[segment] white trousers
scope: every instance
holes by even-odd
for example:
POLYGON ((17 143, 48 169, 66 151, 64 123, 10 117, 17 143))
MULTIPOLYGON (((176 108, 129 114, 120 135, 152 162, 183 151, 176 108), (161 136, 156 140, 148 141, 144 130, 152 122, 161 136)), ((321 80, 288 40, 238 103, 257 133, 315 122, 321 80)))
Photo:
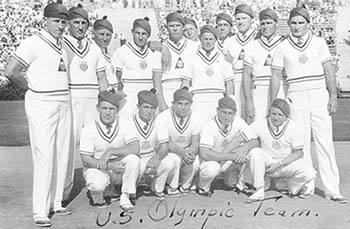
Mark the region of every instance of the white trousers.
MULTIPOLYGON (((215 161, 203 161, 200 163, 199 174, 199 188, 200 188, 205 191, 209 191, 212 183, 215 178, 222 172, 223 168, 224 165, 226 161, 221 162, 215 161)), ((231 178, 235 178, 234 184, 236 184, 240 173, 240 168, 242 167, 234 163, 233 163, 226 169, 225 170, 225 174, 228 173, 233 176, 231 176, 231 178)))
POLYGON ((291 102, 291 118, 303 127, 304 139, 304 157, 312 168, 312 162, 310 150, 311 138, 311 132, 315 141, 316 155, 316 162, 322 183, 325 189, 325 195, 340 195, 339 184, 340 180, 338 167, 336 162, 332 131, 332 120, 328 113, 327 106, 329 98, 328 92, 325 87, 318 89, 300 91, 289 92, 288 97, 291 102))
POLYGON ((234 92, 235 100, 237 108, 237 116, 238 114, 241 118, 245 119, 245 99, 242 86, 242 80, 241 82, 242 77, 242 73, 234 73, 235 77, 234 84, 234 92))
POLYGON ((172 107, 173 97, 174 92, 178 89, 180 89, 181 85, 181 81, 179 80, 170 80, 168 81, 162 82, 163 91, 164 99, 168 107, 172 107))
POLYGON ((62 208, 61 203, 63 195, 64 185, 67 172, 68 159, 70 147, 72 118, 71 115, 71 105, 70 101, 43 101, 32 98, 27 94, 25 98, 25 109, 29 126, 29 131, 33 162, 33 210, 34 218, 48 216, 52 201, 54 210, 62 208), (56 169, 56 173, 52 172, 56 169))
POLYGON ((266 165, 276 162, 282 161, 280 160, 276 160, 271 157, 269 153, 260 148, 255 148, 250 151, 249 156, 249 162, 250 172, 253 179, 253 183, 256 188, 265 187, 264 178, 266 176, 277 178, 287 178, 287 182, 289 191, 293 194, 296 194, 305 187, 307 193, 313 192, 311 191, 308 186, 315 178, 316 174, 312 167, 309 167, 304 159, 299 159, 280 169, 279 169, 272 174, 265 174, 266 165))
MULTIPOLYGON (((170 180, 170 185, 174 177, 174 171, 175 165, 173 157, 174 157, 174 154, 168 154, 167 156, 162 159, 158 168, 157 172, 154 177, 153 180, 152 185, 152 189, 156 192, 163 192, 164 190, 165 184, 168 179, 170 180)), ((140 178, 141 178, 145 171, 148 161, 152 158, 153 154, 148 155, 150 156, 141 156, 140 161, 140 178)))
MULTIPOLYGON (((73 138, 71 151, 69 155, 68 167, 66 180, 64 194, 64 199, 67 200, 69 199, 69 196, 73 186, 73 182, 75 165, 76 158, 80 158, 80 140, 81 132, 83 127, 97 119, 98 113, 96 107, 98 101, 96 97, 96 99, 88 98, 72 98, 72 104, 73 126, 73 138)), ((78 159, 79 162, 82 161, 78 159)), ((83 165, 79 166, 80 167, 83 165)))
POLYGON ((175 166, 174 169, 174 179, 167 182, 172 188, 176 188, 179 186, 179 182, 181 184, 182 188, 187 189, 191 187, 194 176, 196 175, 199 170, 199 158, 197 154, 194 161, 192 164, 185 164, 178 155, 169 152, 169 156, 171 154, 174 161, 175 166))
POLYGON ((215 116, 217 112, 216 109, 218 106, 218 101, 223 97, 223 93, 202 93, 198 94, 195 94, 193 97, 192 110, 196 113, 200 115, 201 115, 203 123, 205 123, 215 116))
MULTIPOLYGON (((136 184, 140 171, 140 161, 139 157, 133 154, 129 154, 120 160, 125 164, 125 168, 124 172, 120 175, 121 177, 120 182, 117 182, 122 184, 122 193, 135 194, 136 192, 136 184)), ((103 192, 107 186, 111 183, 110 178, 108 172, 93 168, 85 169, 83 174, 86 181, 86 188, 92 192, 103 192)))
MULTIPOLYGON (((255 89, 253 89, 253 99, 255 111, 255 120, 264 119, 268 114, 270 95, 269 85, 256 85, 255 89)), ((281 86, 277 96, 277 98, 281 98, 284 99, 285 97, 283 86, 282 82, 281 81, 281 86)))

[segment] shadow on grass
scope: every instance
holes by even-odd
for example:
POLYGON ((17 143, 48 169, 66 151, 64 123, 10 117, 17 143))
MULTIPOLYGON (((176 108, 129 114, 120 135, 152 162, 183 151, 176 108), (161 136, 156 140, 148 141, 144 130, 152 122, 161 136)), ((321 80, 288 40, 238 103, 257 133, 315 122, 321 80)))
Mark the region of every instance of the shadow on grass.
POLYGON ((79 195, 81 191, 85 186, 85 180, 83 176, 83 168, 78 168, 74 170, 74 174, 72 191, 71 192, 68 200, 64 201, 63 202, 63 206, 67 206, 68 205, 79 195))

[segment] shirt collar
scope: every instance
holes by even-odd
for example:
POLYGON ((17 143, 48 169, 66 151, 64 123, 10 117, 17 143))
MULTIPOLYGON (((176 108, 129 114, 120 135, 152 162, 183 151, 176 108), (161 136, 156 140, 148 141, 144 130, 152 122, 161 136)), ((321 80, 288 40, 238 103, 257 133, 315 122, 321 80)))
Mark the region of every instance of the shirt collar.
MULTIPOLYGON (((310 35, 310 32, 308 32, 301 37, 300 38, 302 38, 303 43, 305 43, 308 39, 310 35)), ((292 40, 296 43, 298 43, 299 38, 298 37, 295 37, 292 35, 290 36, 292 40)))
MULTIPOLYGON (((70 35, 66 36, 67 39, 73 44, 74 44, 75 47, 78 47, 79 45, 79 40, 70 35)), ((87 38, 83 38, 81 41, 84 48, 87 42, 87 38)))
POLYGON ((284 128, 287 123, 288 118, 287 120, 286 118, 286 121, 277 128, 277 127, 273 125, 273 124, 268 117, 268 121, 271 129, 275 134, 279 134, 284 128))
POLYGON ((181 37, 183 38, 179 38, 181 39, 177 42, 172 41, 170 38, 168 40, 173 44, 176 46, 182 46, 184 43, 186 39, 185 37, 181 37))
MULTIPOLYGON (((102 122, 100 118, 98 118, 98 122, 99 126, 103 129, 103 131, 107 132, 107 130, 108 132, 107 125, 102 122)), ((114 129, 118 124, 118 115, 115 120, 111 125, 111 129, 114 129)))
POLYGON ((54 38, 50 33, 43 29, 44 30, 39 31, 41 32, 39 33, 47 39, 54 44, 58 46, 59 44, 60 46, 61 41, 60 37, 59 39, 54 38))

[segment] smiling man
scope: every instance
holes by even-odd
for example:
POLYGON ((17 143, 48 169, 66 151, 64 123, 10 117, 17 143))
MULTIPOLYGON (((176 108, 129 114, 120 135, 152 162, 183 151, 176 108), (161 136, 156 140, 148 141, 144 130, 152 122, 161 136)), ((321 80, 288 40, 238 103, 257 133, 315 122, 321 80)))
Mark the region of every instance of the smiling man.
MULTIPOLYGON (((247 45, 244 61, 243 70, 243 77, 242 81, 243 85, 243 89, 246 101, 245 106, 246 121, 250 123, 258 119, 262 119, 266 117, 268 110, 268 104, 270 100, 269 87, 270 83, 272 58, 275 50, 278 45, 283 39, 280 35, 276 34, 277 22, 278 18, 277 13, 273 10, 269 8, 262 10, 259 14, 261 37, 253 41, 247 45)), ((284 92, 280 88, 278 98, 284 98, 284 92)))
MULTIPOLYGON (((251 145, 245 143, 250 139, 250 132, 248 126, 243 119, 236 115, 237 110, 235 101, 231 98, 225 97, 218 100, 217 114, 214 118, 205 124, 201 133, 199 154, 201 161, 199 175, 199 194, 207 196, 211 196, 211 191, 210 189, 212 181, 222 172, 229 172, 236 177, 232 177, 233 183, 227 184, 231 186, 237 185, 239 172, 242 164, 246 161, 246 156, 250 149, 251 145), (244 144, 242 147, 238 147, 242 144, 244 144), (225 166, 230 165, 229 168, 225 166)), ((240 189, 243 187, 237 187, 240 189)))
POLYGON ((63 40, 63 47, 66 51, 68 56, 69 84, 72 99, 73 127, 73 148, 70 155, 67 176, 64 199, 69 201, 69 195, 73 186, 74 166, 75 157, 79 154, 79 146, 81 130, 84 126, 94 120, 97 116, 96 107, 98 91, 105 91, 108 87, 108 83, 106 75, 106 63, 102 54, 98 46, 85 37, 89 24, 89 20, 87 11, 80 7, 73 7, 69 9, 69 35, 65 36, 63 40))
POLYGON ((198 41, 198 29, 197 24, 194 19, 190 18, 184 18, 185 23, 184 30, 184 36, 188 39, 194 41, 198 41))
POLYGON ((305 198, 313 193, 313 183, 316 176, 314 169, 308 166, 307 162, 303 157, 303 149, 304 141, 301 127, 293 121, 289 119, 290 111, 289 105, 285 100, 279 99, 275 99, 272 103, 269 110, 269 114, 267 118, 258 120, 251 124, 250 128, 252 132, 252 136, 260 147, 252 149, 249 154, 249 160, 251 173, 253 178, 253 182, 256 192, 247 199, 246 203, 264 200, 264 176, 276 178, 282 177, 287 179, 288 190, 291 195, 297 195, 301 198, 305 198))
POLYGON ((231 65, 226 61, 224 56, 216 46, 217 36, 214 27, 210 25, 205 25, 200 30, 200 41, 201 45, 191 62, 186 68, 186 69, 182 86, 186 86, 191 88, 190 90, 193 96, 193 101, 192 110, 201 115, 203 120, 207 121, 216 114, 217 101, 225 95, 228 96, 233 95, 233 71, 231 65))
POLYGON ((245 50, 248 44, 253 41, 256 36, 256 32, 252 26, 254 15, 254 13, 251 7, 245 4, 241 4, 236 7, 235 12, 235 19, 238 32, 236 35, 229 38, 225 40, 224 45, 224 51, 223 51, 227 58, 233 64, 234 72, 234 88, 235 100, 237 104, 237 114, 245 120, 244 109, 244 105, 245 103, 242 86, 243 61, 245 56, 245 50))
POLYGON ((116 74, 120 88, 127 96, 127 103, 120 115, 126 117, 130 117, 136 113, 137 95, 139 91, 153 88, 157 88, 157 97, 159 102, 160 110, 165 109, 165 104, 163 96, 163 91, 161 83, 162 76, 161 59, 160 53, 151 51, 147 44, 149 38, 151 34, 151 25, 147 20, 139 18, 139 19, 134 20, 132 29, 133 41, 129 42, 117 49, 113 55, 112 63, 116 70, 116 74))
POLYGON ((113 28, 112 23, 108 20, 106 15, 102 19, 98 19, 94 22, 93 27, 94 33, 94 37, 93 39, 95 42, 100 48, 106 63, 106 72, 107 78, 109 85, 109 89, 113 88, 114 90, 118 90, 118 82, 117 78, 115 74, 115 70, 112 64, 112 58, 108 52, 108 48, 110 44, 112 38, 113 32, 113 28))
POLYGON ((232 31, 233 21, 231 16, 225 13, 219 13, 216 18, 216 24, 217 38, 218 36, 217 43, 217 48, 222 52, 223 52, 224 46, 223 47, 224 42, 227 38, 231 37, 232 33, 232 31))
POLYGON ((338 167, 336 162, 332 132, 332 121, 331 116, 337 111, 337 102, 336 81, 334 75, 332 64, 332 59, 326 42, 321 38, 315 36, 309 29, 310 18, 309 14, 305 8, 298 7, 291 10, 288 22, 291 31, 291 35, 278 46, 275 52, 272 63, 271 90, 271 95, 272 99, 276 98, 280 87, 282 73, 284 70, 287 76, 286 81, 288 85, 288 93, 287 97, 291 103, 292 112, 291 119, 295 121, 304 128, 304 157, 308 162, 310 167, 312 167, 312 162, 310 150, 311 138, 311 132, 315 141, 316 154, 316 162, 318 165, 320 177, 324 188, 326 198, 341 203, 345 203, 348 201, 341 195, 339 185, 340 180, 338 167))

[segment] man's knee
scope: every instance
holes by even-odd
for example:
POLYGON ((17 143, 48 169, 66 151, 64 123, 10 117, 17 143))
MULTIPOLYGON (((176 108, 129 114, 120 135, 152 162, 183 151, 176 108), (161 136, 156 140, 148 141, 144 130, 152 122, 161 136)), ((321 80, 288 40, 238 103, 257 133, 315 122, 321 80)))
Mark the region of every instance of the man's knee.
POLYGON ((107 187, 109 183, 107 182, 102 181, 98 180, 94 181, 91 181, 86 183, 87 189, 94 192, 100 192, 104 191, 106 187, 107 187))
POLYGON ((137 155, 133 154, 130 154, 126 156, 123 159, 123 160, 125 163, 126 167, 139 168, 140 166, 140 159, 137 155))
POLYGON ((249 157, 248 157, 250 161, 254 162, 260 160, 264 159, 263 158, 263 150, 260 148, 253 148, 249 153, 249 157))
POLYGON ((211 162, 206 162, 200 166, 200 176, 211 177, 215 177, 220 171, 220 164, 218 162, 214 161, 209 161, 211 162))

